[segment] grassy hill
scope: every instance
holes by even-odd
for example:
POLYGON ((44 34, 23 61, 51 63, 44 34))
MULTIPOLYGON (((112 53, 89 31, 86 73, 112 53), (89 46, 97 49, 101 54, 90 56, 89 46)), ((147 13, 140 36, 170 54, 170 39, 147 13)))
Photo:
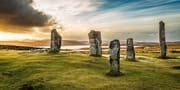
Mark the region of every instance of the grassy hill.
POLYGON ((56 54, 38 53, 28 53, 17 51, 10 51, 0 50, 0 90, 18 90, 18 89, 22 90, 26 88, 30 89, 34 88, 34 90, 82 90, 96 89, 101 90, 180 90, 180 62, 179 53, 168 53, 169 59, 164 60, 157 58, 159 53, 137 53, 137 61, 135 62, 126 61, 124 58, 121 58, 120 70, 125 75, 118 77, 109 77, 105 75, 109 70, 109 62, 108 58, 104 57, 91 57, 86 54, 76 52, 68 53, 62 53, 55 55, 56 54))

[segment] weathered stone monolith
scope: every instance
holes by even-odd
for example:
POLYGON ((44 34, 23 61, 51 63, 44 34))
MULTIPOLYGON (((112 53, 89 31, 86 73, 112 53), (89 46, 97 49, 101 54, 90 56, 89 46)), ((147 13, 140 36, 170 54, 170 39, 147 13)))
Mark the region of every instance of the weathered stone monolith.
POLYGON ((89 38, 90 48, 89 49, 90 51, 89 52, 90 56, 102 56, 102 47, 101 46, 102 42, 101 37, 101 32, 99 31, 95 31, 94 30, 90 31, 90 33, 88 34, 89 38))
POLYGON ((112 41, 111 40, 109 48, 110 50, 110 72, 106 75, 113 76, 119 76, 120 74, 120 60, 119 62, 120 56, 120 44, 119 40, 116 39, 112 41))
POLYGON ((127 41, 127 54, 126 59, 129 60, 135 60, 135 53, 133 41, 133 38, 128 38, 127 41))
POLYGON ((51 32, 51 47, 50 52, 54 53, 58 53, 60 50, 61 46, 61 42, 62 38, 58 33, 56 30, 57 29, 53 29, 51 32))
POLYGON ((159 36, 160 46, 160 50, 161 58, 166 58, 166 50, 167 48, 165 34, 165 23, 162 21, 160 21, 159 26, 159 36))

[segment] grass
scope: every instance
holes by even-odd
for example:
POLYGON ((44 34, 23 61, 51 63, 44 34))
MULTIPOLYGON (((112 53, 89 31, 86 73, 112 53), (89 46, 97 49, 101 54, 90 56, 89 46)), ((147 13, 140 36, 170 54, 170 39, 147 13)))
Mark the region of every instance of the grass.
POLYGON ((37 90, 89 90, 93 89, 104 90, 180 90, 180 69, 173 67, 179 67, 180 65, 179 53, 169 53, 167 54, 173 58, 163 60, 158 57, 158 53, 137 53, 136 58, 137 62, 126 61, 125 58, 121 58, 120 67, 121 72, 125 75, 118 77, 110 77, 106 76, 106 73, 109 72, 109 62, 108 58, 104 57, 91 57, 86 54, 78 53, 80 52, 68 53, 53 54, 41 53, 25 53, 17 51, 10 51, 0 50, 0 90, 15 90, 22 89, 33 86, 37 90))

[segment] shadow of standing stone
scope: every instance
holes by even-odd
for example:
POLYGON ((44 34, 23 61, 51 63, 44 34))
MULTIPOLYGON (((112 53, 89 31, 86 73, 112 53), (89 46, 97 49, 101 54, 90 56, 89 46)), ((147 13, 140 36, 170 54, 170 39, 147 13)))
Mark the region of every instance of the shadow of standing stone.
POLYGON ((101 37, 101 33, 102 32, 98 31, 91 30, 89 34, 88 33, 89 38, 90 48, 89 47, 89 52, 90 56, 102 56, 102 47, 101 46, 102 42, 101 37))
POLYGON ((20 89, 18 90, 46 90, 45 82, 42 80, 36 79, 38 80, 31 80, 26 82, 18 88, 20 89))
POLYGON ((174 66, 171 68, 178 70, 180 70, 180 66, 174 66))
POLYGON ((5 72, 0 73, 4 76, 12 77, 14 75, 13 72, 8 71, 6 72, 5 72))
POLYGON ((61 42, 62 38, 56 30, 57 29, 53 29, 51 32, 51 44, 50 53, 59 53, 61 46, 61 42))
POLYGON ((120 70, 120 65, 119 67, 120 63, 120 60, 119 62, 120 56, 120 44, 119 40, 116 39, 116 40, 111 41, 110 44, 109 48, 110 50, 110 72, 106 74, 109 76, 120 76, 121 75, 120 70))

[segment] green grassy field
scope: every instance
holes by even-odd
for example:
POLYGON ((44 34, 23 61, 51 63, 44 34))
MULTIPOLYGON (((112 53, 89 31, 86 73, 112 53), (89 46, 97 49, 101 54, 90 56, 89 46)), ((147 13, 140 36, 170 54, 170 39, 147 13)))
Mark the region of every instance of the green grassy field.
POLYGON ((78 53, 60 53, 55 55, 51 54, 43 53, 26 53, 15 51, 10 51, 0 50, 0 90, 16 90, 26 88, 31 86, 37 90, 82 90, 96 89, 101 90, 180 90, 180 58, 179 60, 180 53, 168 53, 169 59, 162 60, 158 58, 158 53, 137 53, 137 61, 135 62, 127 61, 123 58, 121 58, 120 70, 125 75, 118 77, 109 77, 105 75, 109 70, 109 62, 108 58, 104 57, 91 57, 86 54, 78 53))

